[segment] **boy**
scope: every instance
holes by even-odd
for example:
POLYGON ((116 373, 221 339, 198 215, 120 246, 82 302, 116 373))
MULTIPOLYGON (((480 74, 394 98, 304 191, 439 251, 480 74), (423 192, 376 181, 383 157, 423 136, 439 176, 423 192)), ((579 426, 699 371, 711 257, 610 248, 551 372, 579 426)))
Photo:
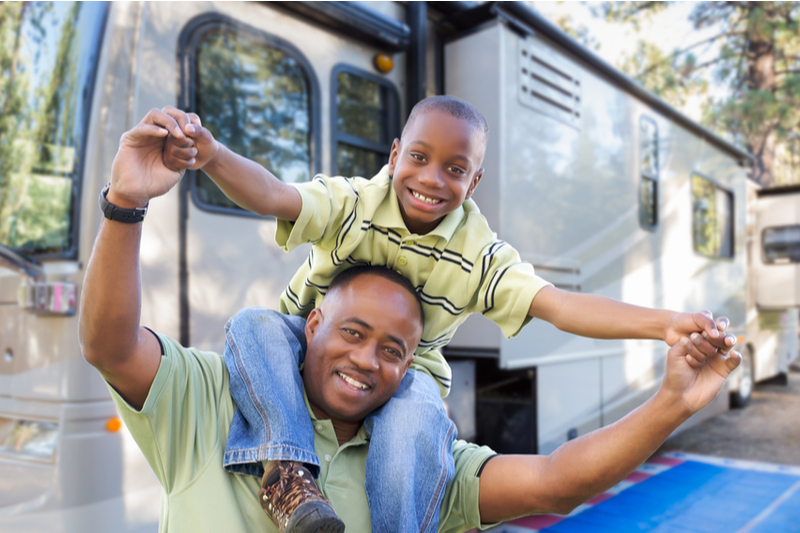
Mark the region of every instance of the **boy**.
MULTIPOLYGON (((736 340, 721 334, 709 316, 644 309, 601 297, 560 291, 534 274, 531 264, 522 262, 514 249, 496 238, 470 198, 483 175, 482 162, 489 133, 484 118, 470 105, 456 98, 441 96, 427 99, 414 106, 400 139, 394 141, 388 165, 372 180, 317 177, 310 183, 287 186, 257 164, 233 154, 213 139, 195 116, 174 115, 194 143, 174 139, 164 153, 165 162, 175 168, 202 168, 233 201, 252 211, 280 219, 275 240, 288 251, 305 242, 315 243, 310 255, 281 298, 280 312, 305 316, 320 303, 331 279, 339 272, 358 263, 385 265, 410 279, 424 304, 425 326, 415 359, 396 396, 364 422, 371 439, 367 465, 366 487, 374 531, 436 531, 443 487, 453 478, 453 463, 449 452, 455 433, 438 397, 447 395, 450 383, 450 369, 438 350, 448 343, 456 329, 470 313, 480 312, 497 323, 509 338, 536 316, 565 331, 595 338, 661 338, 671 345, 690 335, 705 334, 711 343, 727 352, 736 340)), ((298 366, 303 341, 276 312, 270 324, 248 324, 234 316, 227 334, 236 337, 262 330, 261 340, 247 348, 247 353, 234 353, 226 347, 226 362, 231 374, 231 393, 239 409, 226 448, 226 469, 258 476, 262 461, 295 461, 315 470, 319 463, 313 452, 313 431, 302 408, 298 366)), ((297 503, 286 504, 281 493, 290 479, 281 477, 281 468, 273 467, 261 477, 267 513, 284 526, 304 514, 297 503)), ((334 370, 354 402, 372 393, 371 368, 361 360, 334 370)), ((341 330, 342 337, 358 343, 358 327, 341 330)), ((286 473, 298 468, 279 463, 286 473)), ((326 514, 321 523, 336 522, 326 514)), ((389 349, 380 356, 397 357, 389 349)), ((687 347, 699 361, 703 356, 687 347)))

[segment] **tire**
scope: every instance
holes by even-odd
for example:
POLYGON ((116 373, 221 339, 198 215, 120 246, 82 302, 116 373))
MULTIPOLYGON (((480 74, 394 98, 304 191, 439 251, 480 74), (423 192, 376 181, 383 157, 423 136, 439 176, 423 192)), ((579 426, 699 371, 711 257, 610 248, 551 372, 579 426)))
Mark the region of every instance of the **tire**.
POLYGON ((748 348, 742 351, 742 359, 740 371, 742 373, 739 386, 739 390, 730 393, 730 408, 743 408, 747 406, 751 398, 755 383, 754 378, 754 365, 752 353, 748 348))

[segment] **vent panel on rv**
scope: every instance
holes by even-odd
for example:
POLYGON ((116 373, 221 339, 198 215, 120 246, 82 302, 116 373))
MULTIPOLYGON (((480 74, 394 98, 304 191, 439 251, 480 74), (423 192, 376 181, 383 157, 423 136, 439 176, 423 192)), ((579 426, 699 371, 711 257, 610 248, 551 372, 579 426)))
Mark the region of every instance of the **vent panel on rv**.
POLYGON ((518 93, 520 102, 527 107, 576 128, 580 128, 581 102, 581 82, 574 70, 564 64, 564 60, 542 43, 532 38, 520 40, 519 61, 519 82, 518 93))

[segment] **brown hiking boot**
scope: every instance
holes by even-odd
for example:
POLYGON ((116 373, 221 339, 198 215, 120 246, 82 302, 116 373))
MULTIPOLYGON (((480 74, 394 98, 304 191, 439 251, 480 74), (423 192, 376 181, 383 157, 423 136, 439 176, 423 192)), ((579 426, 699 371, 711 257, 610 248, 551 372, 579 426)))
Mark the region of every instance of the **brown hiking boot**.
POLYGON ((277 460, 269 470, 265 471, 258 496, 260 504, 266 513, 279 528, 280 533, 343 533, 345 529, 344 523, 339 519, 329 501, 324 497, 309 471, 301 463, 277 460))

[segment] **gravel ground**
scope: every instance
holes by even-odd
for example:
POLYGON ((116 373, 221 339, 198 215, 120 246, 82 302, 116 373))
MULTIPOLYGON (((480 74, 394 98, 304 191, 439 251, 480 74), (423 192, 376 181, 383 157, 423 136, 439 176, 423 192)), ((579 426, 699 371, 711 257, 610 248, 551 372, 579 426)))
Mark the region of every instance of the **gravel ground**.
POLYGON ((765 384, 756 386, 748 406, 743 409, 733 409, 706 421, 667 440, 658 452, 679 451, 731 458, 790 465, 800 465, 800 371, 794 370, 788 374, 788 385, 765 384))

